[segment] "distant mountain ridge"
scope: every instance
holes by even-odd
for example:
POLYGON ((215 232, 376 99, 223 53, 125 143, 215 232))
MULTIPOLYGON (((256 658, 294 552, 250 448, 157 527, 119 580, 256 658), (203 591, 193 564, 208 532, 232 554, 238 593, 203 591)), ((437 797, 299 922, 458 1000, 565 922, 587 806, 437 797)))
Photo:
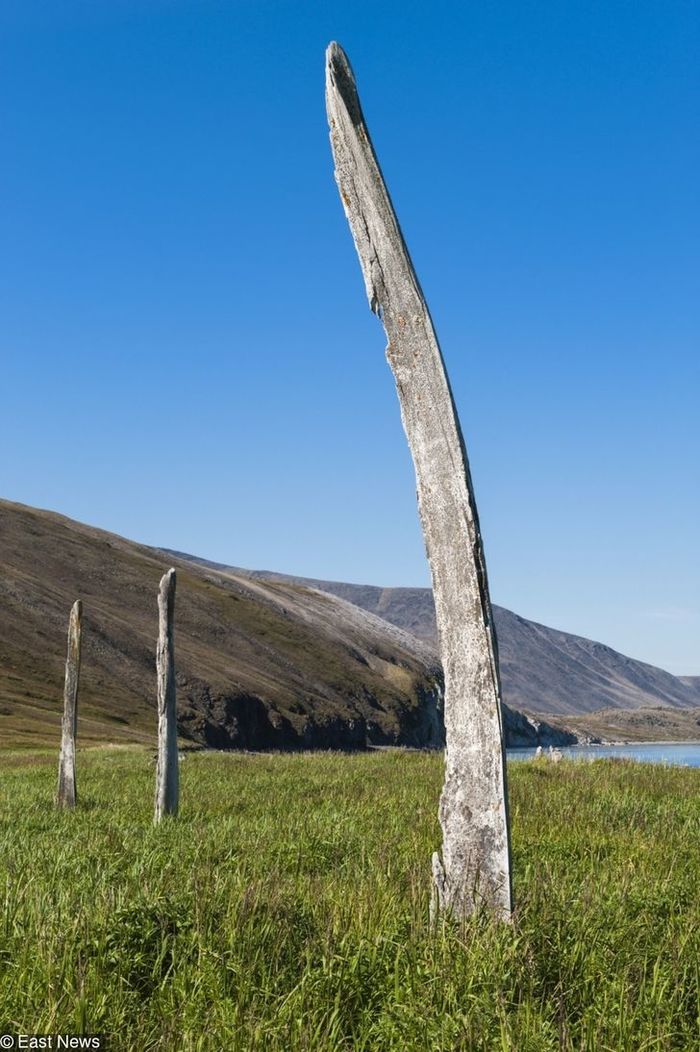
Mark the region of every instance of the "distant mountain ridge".
MULTIPOLYGON (((625 656, 603 644, 533 622, 499 606, 494 606, 504 700, 510 707, 532 713, 571 715, 606 709, 671 708, 693 708, 700 705, 700 677, 678 677, 654 666, 625 656)), ((380 617, 425 641, 435 643, 437 634, 432 591, 426 588, 387 588, 311 579, 268 571, 239 570, 255 579, 286 580, 333 594, 380 617)), ((223 569, 223 564, 208 563, 223 569)))

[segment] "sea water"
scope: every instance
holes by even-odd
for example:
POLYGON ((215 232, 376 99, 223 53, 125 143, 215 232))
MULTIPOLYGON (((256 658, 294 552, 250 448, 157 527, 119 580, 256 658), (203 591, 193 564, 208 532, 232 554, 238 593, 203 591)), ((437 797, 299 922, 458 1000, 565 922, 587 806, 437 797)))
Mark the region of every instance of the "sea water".
MULTIPOLYGON (((700 767, 700 741, 690 743, 643 743, 600 745, 587 745, 559 747, 558 751, 566 758, 581 760, 597 759, 605 757, 616 757, 651 763, 661 763, 693 767, 700 767)), ((513 760, 532 759, 536 752, 534 748, 507 749, 507 758, 513 760)))

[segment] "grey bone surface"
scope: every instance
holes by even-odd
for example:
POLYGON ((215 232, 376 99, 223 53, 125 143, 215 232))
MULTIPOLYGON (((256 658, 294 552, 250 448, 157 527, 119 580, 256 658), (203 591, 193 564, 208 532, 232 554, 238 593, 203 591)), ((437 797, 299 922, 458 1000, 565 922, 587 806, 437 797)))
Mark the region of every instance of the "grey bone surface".
POLYGON ((161 578, 158 597, 159 629, 156 660, 157 674, 158 742, 156 776, 155 821, 159 822, 164 816, 177 814, 179 798, 179 772, 178 768, 176 688, 174 654, 174 609, 176 585, 176 574, 173 568, 161 578))
POLYGON ((69 621, 64 690, 64 708, 62 722, 62 734, 59 758, 58 781, 56 802, 59 807, 75 809, 77 797, 75 763, 78 696, 81 654, 82 602, 77 599, 71 610, 69 621))
POLYGON ((433 325, 371 143, 348 59, 340 46, 332 42, 326 54, 326 102, 337 185, 360 260, 370 307, 381 318, 388 338, 387 355, 396 382, 403 424, 415 466, 419 512, 432 576, 440 649, 445 678, 444 714, 446 738, 445 781, 440 803, 440 819, 443 835, 442 853, 433 855, 433 907, 461 918, 483 905, 502 919, 510 918, 512 903, 506 776, 497 652, 481 537, 465 447, 449 383, 433 325))

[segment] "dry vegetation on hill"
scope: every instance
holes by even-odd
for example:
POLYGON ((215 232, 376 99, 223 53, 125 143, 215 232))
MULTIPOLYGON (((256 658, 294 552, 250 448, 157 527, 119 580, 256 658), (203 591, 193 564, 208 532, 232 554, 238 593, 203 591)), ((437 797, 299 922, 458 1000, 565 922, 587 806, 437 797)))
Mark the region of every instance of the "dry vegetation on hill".
POLYGON ((364 746, 367 735, 378 742, 429 743, 435 733, 434 704, 423 704, 432 696, 440 669, 435 652, 388 624, 335 598, 286 582, 263 582, 199 567, 51 513, 0 502, 0 733, 4 742, 29 745, 57 739, 67 620, 71 605, 78 596, 84 600, 84 642, 79 734, 82 741, 150 741, 154 732, 156 601, 159 578, 171 561, 177 567, 176 642, 180 728, 184 736, 219 747, 364 746))

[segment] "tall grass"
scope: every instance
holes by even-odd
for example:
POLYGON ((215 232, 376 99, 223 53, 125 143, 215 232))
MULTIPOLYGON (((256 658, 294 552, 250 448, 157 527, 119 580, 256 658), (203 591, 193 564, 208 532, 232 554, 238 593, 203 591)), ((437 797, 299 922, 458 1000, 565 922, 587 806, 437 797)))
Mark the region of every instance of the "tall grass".
POLYGON ((29 760, 0 754, 0 889, 4 900, 0 936, 0 1025, 13 1032, 104 1032, 117 1050, 434 1050, 700 1050, 698 994, 700 962, 700 771, 612 762, 511 765, 510 776, 517 914, 511 927, 481 921, 429 931, 429 855, 440 841, 435 812, 442 775, 441 756, 398 752, 358 755, 189 755, 182 764, 182 807, 179 819, 152 826, 153 765, 146 751, 82 752, 78 758, 80 808, 71 815, 53 811, 54 756, 29 760))

